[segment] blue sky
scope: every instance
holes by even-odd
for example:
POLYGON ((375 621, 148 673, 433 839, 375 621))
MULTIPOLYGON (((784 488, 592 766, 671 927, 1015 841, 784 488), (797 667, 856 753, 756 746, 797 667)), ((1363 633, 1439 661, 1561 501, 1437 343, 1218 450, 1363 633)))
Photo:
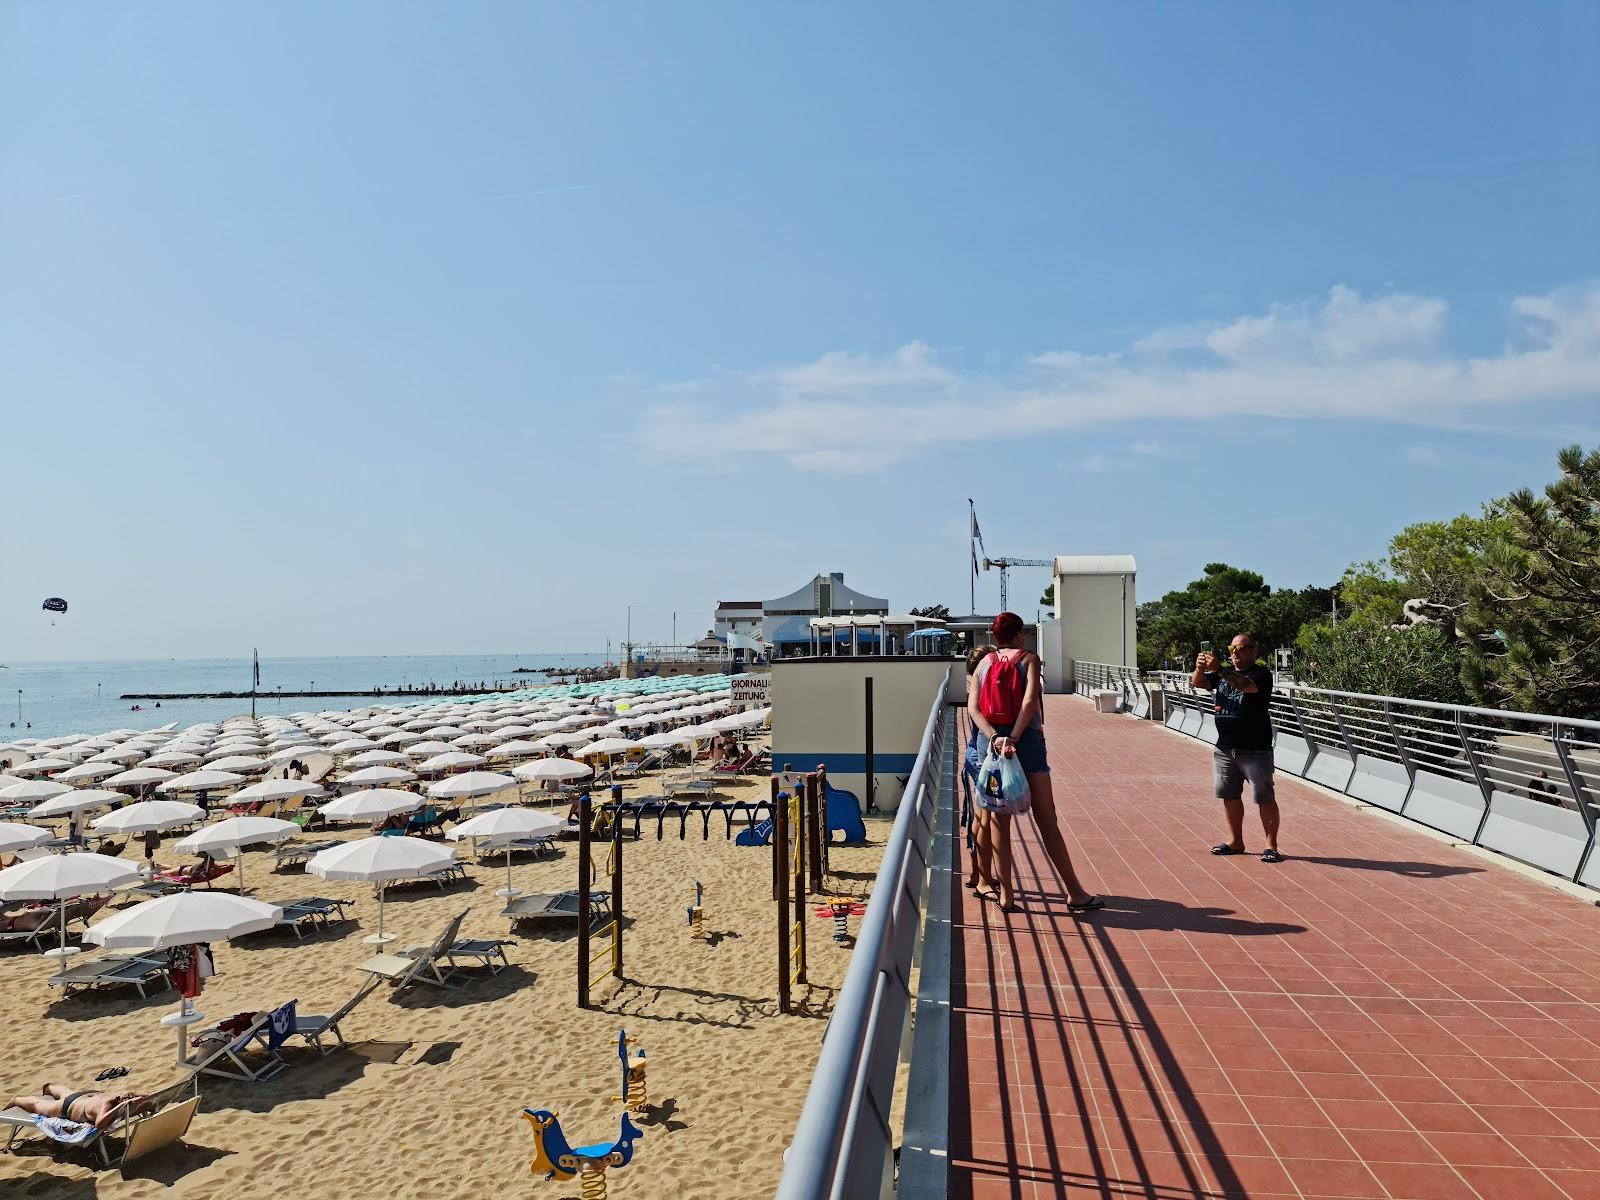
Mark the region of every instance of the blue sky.
MULTIPOLYGON (((596 649, 622 636, 630 602, 636 637, 704 627, 716 599, 777 595, 830 568, 900 607, 940 600, 965 609, 965 499, 974 496, 992 554, 1136 553, 1143 597, 1181 585, 1218 557, 1294 586, 1331 580, 1402 527, 1550 477, 1557 446, 1600 437, 1600 10, 1591 4, 1247 5, 68 5, 17 2, 0 9, 0 430, 5 440, 0 659, 112 657, 596 649), (38 608, 44 595, 68 596, 73 613, 52 627, 38 608)), ((979 608, 996 603, 994 575, 980 581, 979 608)))

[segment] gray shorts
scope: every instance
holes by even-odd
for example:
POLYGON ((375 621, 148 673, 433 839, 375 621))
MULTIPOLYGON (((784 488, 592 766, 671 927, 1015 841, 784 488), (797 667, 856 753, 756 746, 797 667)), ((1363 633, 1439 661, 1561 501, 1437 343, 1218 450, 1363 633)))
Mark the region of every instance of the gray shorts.
POLYGON ((1215 796, 1225 800, 1241 799, 1245 781, 1250 782, 1253 800, 1259 804, 1275 801, 1273 751, 1215 750, 1213 759, 1215 796))

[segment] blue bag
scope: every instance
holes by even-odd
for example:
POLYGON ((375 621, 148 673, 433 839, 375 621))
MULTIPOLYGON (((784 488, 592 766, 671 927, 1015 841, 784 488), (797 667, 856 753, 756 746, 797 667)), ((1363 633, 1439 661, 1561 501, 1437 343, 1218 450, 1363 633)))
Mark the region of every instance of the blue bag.
POLYGON ((1032 804, 1026 775, 1016 756, 1005 757, 997 754, 991 746, 978 772, 977 785, 977 803, 987 811, 1009 815, 1015 815, 1027 812, 1032 804))

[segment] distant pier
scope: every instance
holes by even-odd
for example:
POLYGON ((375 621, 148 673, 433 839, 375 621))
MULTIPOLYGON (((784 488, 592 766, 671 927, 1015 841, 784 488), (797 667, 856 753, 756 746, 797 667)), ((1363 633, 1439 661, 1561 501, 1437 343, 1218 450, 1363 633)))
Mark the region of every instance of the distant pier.
POLYGON ((477 687, 410 687, 357 690, 346 689, 338 690, 291 691, 280 690, 165 693, 127 693, 120 695, 121 700, 152 701, 183 700, 262 700, 278 698, 421 698, 439 696, 467 696, 494 693, 505 693, 521 690, 528 685, 512 683, 477 687))

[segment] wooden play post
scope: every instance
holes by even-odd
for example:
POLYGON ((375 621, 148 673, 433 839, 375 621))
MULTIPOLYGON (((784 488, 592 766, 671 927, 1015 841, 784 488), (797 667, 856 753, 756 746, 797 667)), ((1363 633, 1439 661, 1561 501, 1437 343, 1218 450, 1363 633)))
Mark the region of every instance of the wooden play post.
POLYGON ((578 874, 578 1005, 582 1008, 590 1007, 589 995, 590 981, 590 929, 591 921, 590 892, 592 880, 591 859, 591 829, 592 801, 586 790, 580 797, 578 808, 579 833, 578 874))
POLYGON ((773 854, 774 858, 774 886, 778 912, 778 996, 780 1013, 791 1012, 790 937, 791 914, 789 890, 790 880, 787 858, 789 830, 787 798, 782 798, 776 776, 772 783, 773 854))

